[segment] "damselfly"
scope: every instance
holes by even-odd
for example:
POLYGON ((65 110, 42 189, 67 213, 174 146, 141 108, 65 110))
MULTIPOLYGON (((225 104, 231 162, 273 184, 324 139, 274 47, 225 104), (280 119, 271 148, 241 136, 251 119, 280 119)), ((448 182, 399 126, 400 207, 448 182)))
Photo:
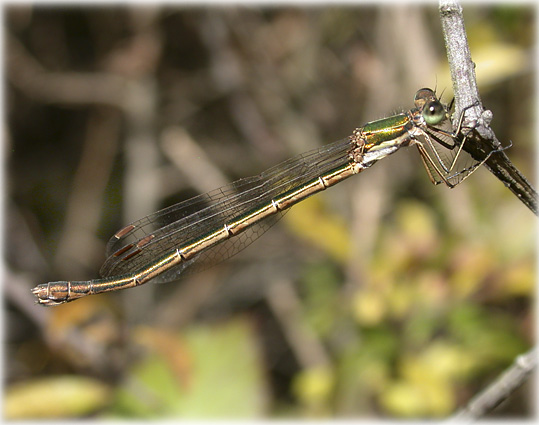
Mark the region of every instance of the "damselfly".
POLYGON ((414 97, 415 107, 407 112, 369 123, 355 130, 351 136, 329 145, 288 160, 254 177, 239 180, 221 188, 174 205, 129 224, 114 235, 108 243, 106 251, 107 258, 100 272, 103 278, 86 281, 63 281, 41 284, 31 290, 41 304, 49 306, 61 304, 89 295, 139 286, 150 281, 163 282, 176 280, 186 274, 200 270, 236 254, 265 232, 292 206, 308 197, 368 168, 378 161, 405 146, 416 145, 431 180, 435 185, 442 182, 451 187, 459 184, 484 162, 475 160, 463 149, 471 129, 464 134, 461 115, 456 131, 453 130, 448 107, 439 100, 431 89, 423 88, 414 97))

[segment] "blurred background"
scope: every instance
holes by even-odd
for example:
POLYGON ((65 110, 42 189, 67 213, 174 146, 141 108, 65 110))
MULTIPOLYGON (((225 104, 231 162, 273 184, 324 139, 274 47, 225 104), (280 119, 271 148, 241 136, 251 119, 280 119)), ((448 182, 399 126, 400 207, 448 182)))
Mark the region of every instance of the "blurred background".
MULTIPOLYGON (((365 172, 295 206, 271 230, 231 260, 177 282, 94 296, 55 308, 36 307, 30 289, 41 282, 98 278, 108 238, 130 221, 242 177, 253 176, 290 157, 348 136, 357 126, 411 108, 416 89, 434 87, 446 103, 451 100, 451 87, 437 7, 421 5, 295 8, 287 7, 53 7, 21 5, 5 7, 6 105, 4 144, 6 163, 4 406, 5 418, 445 418, 464 405, 534 343, 535 216, 484 167, 453 190, 431 184, 415 149, 403 149, 365 172)), ((514 143, 506 154, 527 177, 534 180, 535 132, 535 8, 531 6, 464 6, 464 16, 483 103, 495 113, 492 125, 502 144, 514 143)), ((492 413, 493 417, 526 418, 533 414, 530 382, 492 413)))

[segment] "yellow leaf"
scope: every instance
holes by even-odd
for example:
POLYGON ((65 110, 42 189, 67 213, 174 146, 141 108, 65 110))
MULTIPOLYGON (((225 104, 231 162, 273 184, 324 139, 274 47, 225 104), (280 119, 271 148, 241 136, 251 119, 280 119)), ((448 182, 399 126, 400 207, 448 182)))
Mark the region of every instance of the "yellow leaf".
POLYGON ((7 388, 5 397, 4 412, 6 419, 33 419, 70 418, 84 416, 105 406, 109 398, 109 388, 97 380, 78 376, 57 376, 13 384, 7 388))
MULTIPOLYGON (((485 44, 471 49, 472 59, 475 64, 475 70, 478 83, 481 88, 495 84, 508 78, 517 76, 527 71, 532 64, 529 56, 526 51, 517 45, 499 42, 485 44)), ((449 75, 449 69, 447 61, 442 61, 437 74, 441 76, 438 80, 438 87, 448 88, 445 92, 444 97, 449 99, 454 96, 452 89, 452 84, 449 75)))
POLYGON ((382 293, 371 290, 370 291, 364 290, 356 293, 354 297, 352 306, 354 315, 359 324, 370 326, 375 325, 381 322, 385 316, 387 311, 387 304, 382 293))
POLYGON ((334 387, 334 377, 331 369, 330 368, 322 366, 304 370, 296 376, 293 385, 293 391, 297 398, 304 404, 312 406, 319 406, 327 403, 334 387))
POLYGON ((486 45, 479 49, 472 51, 472 58, 476 66, 476 75, 479 84, 484 86, 494 84, 504 79, 518 75, 526 70, 529 64, 528 56, 523 49, 515 45, 500 43, 494 43, 486 45))
POLYGON ((464 350, 457 345, 441 341, 430 345, 419 356, 409 356, 404 359, 401 369, 403 375, 409 380, 417 382, 423 382, 433 377, 452 382, 462 377, 466 376, 474 365, 473 358, 464 350))
POLYGON ((387 411, 396 416, 405 417, 420 417, 425 415, 426 410, 424 396, 421 390, 416 386, 410 383, 403 381, 393 383, 386 391, 381 394, 380 402, 387 411))
POLYGON ((422 258, 427 258, 437 251, 437 246, 439 242, 437 223, 433 214, 425 205, 418 202, 409 201, 401 202, 398 206, 395 215, 397 228, 394 234, 395 237, 402 239, 406 246, 406 250, 409 258, 419 257, 422 258))
POLYGON ((450 260, 455 271, 450 278, 450 284, 456 296, 460 298, 464 298, 468 297, 479 289, 488 273, 493 269, 495 260, 492 255, 490 248, 482 245, 474 244, 468 246, 464 246, 460 249, 454 252, 454 257, 450 260))
POLYGON ((499 290, 502 296, 504 295, 521 296, 530 296, 534 293, 536 278, 536 273, 532 264, 523 261, 522 263, 511 266, 502 272, 499 279, 501 288, 499 290))
POLYGON ((347 224, 343 219, 327 210, 321 200, 315 197, 311 197, 294 207, 289 214, 286 215, 285 222, 292 230, 296 234, 300 236, 330 255, 337 261, 342 262, 347 259, 350 251, 350 247, 349 230, 347 224))
POLYGON ((450 413, 455 408, 455 399, 450 386, 445 380, 434 377, 427 377, 421 381, 398 381, 392 384, 386 391, 381 394, 380 401, 383 406, 391 413, 397 416, 413 418, 436 417, 444 416, 450 413))

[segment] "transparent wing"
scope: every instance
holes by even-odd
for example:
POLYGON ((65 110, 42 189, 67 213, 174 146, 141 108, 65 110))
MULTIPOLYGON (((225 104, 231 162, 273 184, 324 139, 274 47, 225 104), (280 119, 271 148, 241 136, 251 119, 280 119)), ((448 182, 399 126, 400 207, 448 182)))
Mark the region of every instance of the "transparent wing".
POLYGON ((200 272, 209 268, 233 256, 247 247, 273 226, 276 222, 286 214, 287 210, 285 210, 258 222, 233 238, 224 241, 207 249, 192 259, 171 268, 151 280, 152 283, 163 283, 175 281, 186 276, 200 272))
MULTIPOLYGON (((242 179, 218 189, 171 206, 134 222, 117 232, 107 243, 107 258, 100 271, 103 278, 133 272, 185 245, 192 243, 221 228, 226 224, 268 203, 280 195, 348 162, 348 153, 351 147, 349 139, 347 138, 321 148, 308 152, 286 161, 254 177, 242 179)), ((188 269, 196 270, 208 267, 239 252, 266 231, 278 218, 281 214, 269 217, 246 231, 203 252, 192 261, 186 262, 181 270, 170 270, 168 281, 177 279, 178 271, 185 274, 188 269)))

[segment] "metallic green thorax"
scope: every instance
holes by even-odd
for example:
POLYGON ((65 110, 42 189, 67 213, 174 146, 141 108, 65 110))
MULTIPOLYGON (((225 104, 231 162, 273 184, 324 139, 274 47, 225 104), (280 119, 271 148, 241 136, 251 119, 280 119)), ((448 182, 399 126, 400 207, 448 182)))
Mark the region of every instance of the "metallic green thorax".
POLYGON ((361 135, 365 143, 365 151, 375 150, 379 147, 384 147, 387 142, 394 143, 397 138, 407 133, 413 124, 408 114, 403 113, 368 123, 361 129, 361 135))

